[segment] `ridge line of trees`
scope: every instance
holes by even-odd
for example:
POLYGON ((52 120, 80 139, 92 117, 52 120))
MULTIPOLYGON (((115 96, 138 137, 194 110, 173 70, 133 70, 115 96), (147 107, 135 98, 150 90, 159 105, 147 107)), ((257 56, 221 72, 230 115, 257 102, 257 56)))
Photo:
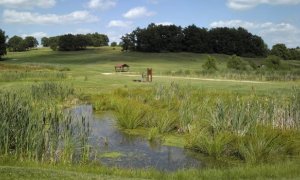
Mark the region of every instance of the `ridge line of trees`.
POLYGON ((29 50, 29 49, 37 47, 39 43, 38 42, 36 38, 32 36, 28 36, 23 39, 22 37, 18 36, 15 35, 8 40, 7 45, 9 51, 14 52, 19 52, 29 50))
POLYGON ((88 34, 77 34, 75 35, 71 34, 67 34, 58 36, 50 37, 43 37, 41 40, 41 44, 45 47, 49 47, 53 50, 66 51, 72 51, 83 50, 87 48, 87 46, 99 47, 102 46, 108 46, 109 40, 108 36, 104 34, 94 33, 90 33, 88 34))
POLYGON ((256 35, 251 34, 245 29, 240 27, 238 28, 233 28, 223 27, 213 28, 209 30, 205 28, 201 28, 193 25, 183 28, 181 26, 171 25, 156 25, 152 23, 146 28, 138 28, 122 37, 122 46, 124 51, 157 52, 184 52, 207 53, 216 53, 232 55, 235 54, 239 56, 252 57, 266 57, 268 53, 268 48, 262 38, 256 35))

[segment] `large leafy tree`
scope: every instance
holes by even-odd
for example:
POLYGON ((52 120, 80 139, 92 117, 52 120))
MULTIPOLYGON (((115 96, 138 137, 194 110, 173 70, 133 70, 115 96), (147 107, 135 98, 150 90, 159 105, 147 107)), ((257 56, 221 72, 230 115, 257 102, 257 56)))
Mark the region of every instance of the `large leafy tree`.
POLYGON ((26 49, 26 44, 22 37, 16 36, 14 36, 8 40, 8 45, 9 51, 14 51, 12 52, 21 51, 25 51, 26 49))
POLYGON ((203 28, 200 28, 194 25, 192 25, 187 27, 183 30, 184 38, 184 50, 191 52, 195 52, 200 53, 209 52, 210 50, 209 44, 208 41, 209 40, 208 33, 207 29, 203 28))
POLYGON ((271 52, 270 54, 273 55, 277 56, 285 60, 291 59, 290 58, 290 56, 289 51, 285 45, 286 44, 276 44, 272 47, 271 52))
POLYGON ((0 60, 1 58, 1 57, 7 53, 6 48, 6 38, 7 38, 4 31, 0 29, 0 60))
POLYGON ((50 42, 48 37, 44 37, 42 38, 41 39, 41 45, 43 45, 43 47, 49 47, 50 46, 50 42))
POLYGON ((25 37, 24 41, 26 42, 24 42, 27 49, 33 48, 38 46, 39 43, 38 42, 36 38, 32 36, 29 36, 25 37))

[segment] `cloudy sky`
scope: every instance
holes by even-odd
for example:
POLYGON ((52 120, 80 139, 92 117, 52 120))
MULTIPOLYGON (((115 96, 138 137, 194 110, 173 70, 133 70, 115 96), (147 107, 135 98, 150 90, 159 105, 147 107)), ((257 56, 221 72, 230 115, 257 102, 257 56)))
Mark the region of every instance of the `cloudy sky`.
POLYGON ((18 35, 23 36, 31 35, 40 38, 46 36, 51 36, 69 33, 82 33, 97 32, 107 34, 111 41, 120 41, 120 37, 124 34, 130 32, 137 27, 145 27, 152 22, 158 24, 174 24, 184 26, 194 24, 198 26, 208 28, 224 26, 231 27, 237 27, 241 26, 253 33, 263 37, 269 47, 276 43, 284 43, 289 47, 293 47, 300 46, 300 0, 0 0, 0 29, 4 30, 8 36, 18 35))

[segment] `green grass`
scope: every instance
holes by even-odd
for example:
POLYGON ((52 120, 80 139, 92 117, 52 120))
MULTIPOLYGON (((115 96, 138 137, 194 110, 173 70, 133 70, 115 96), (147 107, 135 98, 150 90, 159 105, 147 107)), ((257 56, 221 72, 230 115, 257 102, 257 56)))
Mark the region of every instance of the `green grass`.
POLYGON ((102 166, 88 165, 76 165, 72 166, 44 164, 25 162, 14 162, 10 161, 10 162, 0 166, 1 179, 74 179, 179 179, 177 180, 184 179, 298 179, 300 175, 299 171, 300 165, 298 161, 290 161, 279 164, 268 164, 253 166, 243 166, 226 168, 197 170, 193 169, 189 170, 181 170, 176 172, 166 173, 160 172, 153 170, 146 170, 140 169, 130 170, 114 168, 107 168, 102 166))
MULTIPOLYGON (((84 51, 74 52, 54 52, 46 48, 26 52, 14 53, 8 53, 3 64, 23 65, 27 65, 37 64, 41 66, 52 67, 57 69, 64 68, 68 68, 71 70, 65 72, 72 81, 75 87, 89 93, 96 93, 100 91, 109 91, 115 88, 127 86, 128 87, 139 87, 150 86, 152 84, 136 83, 131 80, 138 79, 141 77, 129 77, 118 75, 104 75, 101 73, 113 73, 115 64, 126 63, 130 65, 130 72, 136 73, 140 75, 149 67, 153 68, 154 75, 163 75, 168 71, 184 71, 188 70, 191 72, 202 70, 202 65, 206 60, 208 56, 204 54, 182 53, 149 53, 147 54, 135 52, 121 52, 120 49, 113 50, 109 47, 90 49, 84 51)), ((196 87, 219 90, 225 89, 247 93, 253 89, 259 93, 263 93, 267 94, 277 92, 282 93, 294 86, 299 87, 299 83, 294 81, 288 82, 270 82, 258 84, 235 82, 220 82, 201 80, 171 79, 167 77, 156 77, 153 84, 168 84, 173 81, 180 83, 191 84, 196 87)), ((223 55, 212 55, 217 61, 217 65, 221 72, 226 69, 226 63, 229 56, 223 55)), ((251 60, 260 62, 263 59, 251 59, 251 60)), ((291 61, 286 63, 294 64, 298 62, 291 61)), ((217 72, 216 77, 221 78, 217 72)), ((13 85, 23 84, 17 82, 13 85)))
MULTIPOLYGON (((3 179, 79 179, 83 177, 88 179, 135 178, 176 179, 235 179, 252 178, 257 179, 272 178, 299 178, 299 162, 295 157, 290 161, 286 161, 288 155, 299 157, 299 120, 294 118, 299 111, 299 98, 297 93, 300 88, 300 83, 299 79, 293 81, 300 69, 300 63, 296 61, 283 61, 283 66, 291 69, 278 72, 269 72, 260 76, 252 69, 242 73, 227 70, 226 66, 229 56, 215 54, 211 56, 217 60, 218 72, 211 74, 203 71, 202 66, 209 56, 205 54, 183 53, 155 53, 121 52, 118 48, 114 51, 110 46, 74 52, 55 52, 45 48, 25 52, 9 53, 0 64, 1 108, 13 116, 1 115, 7 124, 2 124, 6 131, 0 131, 2 145, 10 146, 10 150, 16 148, 18 152, 12 151, 14 158, 25 161, 33 159, 34 163, 1 162, 0 172, 3 179), (65 148, 58 156, 63 159, 59 163, 54 160, 53 149, 43 154, 43 141, 49 137, 43 136, 52 130, 48 126, 42 127, 32 136, 40 140, 40 145, 33 146, 20 154, 24 147, 34 143, 18 143, 17 137, 9 144, 4 138, 16 133, 8 131, 10 126, 4 126, 10 123, 11 127, 16 127, 15 132, 25 136, 31 131, 22 131, 23 126, 29 130, 31 126, 18 122, 26 122, 35 116, 36 121, 29 121, 29 125, 34 122, 38 125, 42 118, 39 113, 43 109, 44 115, 48 113, 50 123, 53 113, 48 108, 61 108, 62 104, 72 101, 74 97, 79 98, 81 102, 93 103, 95 111, 114 111, 119 125, 129 133, 143 136, 151 141, 158 140, 166 145, 189 148, 219 159, 233 157, 249 164, 238 167, 233 165, 228 168, 222 168, 198 170, 183 170, 172 173, 164 173, 153 170, 133 170, 113 168, 107 168, 97 164, 87 165, 87 159, 91 152, 83 137, 81 142, 83 154, 79 164, 72 164, 72 155, 75 147, 71 132, 67 131, 61 134, 65 148), (154 68, 154 83, 140 83, 134 82, 149 67, 154 68), (114 64, 125 63, 131 65, 129 73, 114 73, 114 64), (17 92, 16 98, 5 99, 2 92, 17 92), (283 154, 283 159, 272 158, 283 154), (24 103, 23 109, 17 105, 24 103), (292 117, 292 121, 286 121, 288 117, 292 117), (17 110, 25 115, 21 117, 17 110), (33 116, 29 110, 34 110, 33 116), (290 70, 292 74, 285 74, 290 70), (277 162, 272 165, 268 162, 277 162), (101 73, 113 73, 107 75, 101 73), (264 131, 267 127, 269 132, 264 131), (25 97, 20 95, 26 93, 25 97)), ((260 63, 265 59, 257 58, 243 58, 243 60, 260 63)), ((118 152, 109 152, 105 157, 121 157, 118 152)), ((68 118, 65 123, 63 128, 68 128, 68 118)), ((5 148, 1 147, 0 151, 5 152, 5 148)))

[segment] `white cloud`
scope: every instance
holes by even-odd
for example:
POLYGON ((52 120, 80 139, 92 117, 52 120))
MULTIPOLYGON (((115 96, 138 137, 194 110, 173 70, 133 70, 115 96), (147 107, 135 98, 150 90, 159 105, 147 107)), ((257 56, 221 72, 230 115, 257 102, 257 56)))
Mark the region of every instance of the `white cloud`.
POLYGON ((289 47, 295 47, 300 45, 300 29, 293 25, 288 23, 277 23, 267 22, 261 23, 251 22, 239 20, 230 20, 228 21, 217 21, 210 24, 210 27, 214 28, 215 27, 243 27, 250 31, 251 32, 256 34, 260 36, 271 46, 277 43, 284 43, 289 47))
POLYGON ((13 8, 30 8, 34 7, 49 8, 55 6, 56 2, 56 0, 0 0, 0 6, 3 6, 13 8))
POLYGON ((279 5, 291 5, 300 4, 300 0, 227 0, 227 6, 230 8, 237 10, 243 10, 250 9, 257 6, 261 4, 279 5))
POLYGON ((117 4, 116 0, 90 0, 88 4, 88 7, 92 9, 106 10, 116 6, 117 4))
POLYGON ((129 10, 129 11, 124 14, 123 13, 123 17, 130 19, 134 19, 138 18, 147 17, 154 16, 155 14, 155 12, 148 11, 147 8, 143 7, 135 7, 137 8, 133 8, 129 10))
POLYGON ((158 25, 161 25, 166 26, 173 25, 175 23, 169 22, 161 22, 157 23, 154 24, 158 25))
POLYGON ((35 33, 27 34, 22 34, 21 37, 26 38, 24 37, 31 36, 32 36, 38 39, 42 38, 43 37, 48 37, 48 34, 44 32, 33 32, 35 33))
POLYGON ((132 26, 132 22, 130 21, 115 20, 113 20, 109 22, 108 27, 113 27, 126 28, 130 28, 132 26))
POLYGON ((99 21, 97 17, 92 15, 87 11, 75 11, 71 13, 62 15, 52 14, 43 14, 27 12, 20 12, 13 10, 4 10, 3 15, 4 22, 8 23, 23 24, 46 24, 44 25, 51 24, 66 24, 83 23, 99 21))

